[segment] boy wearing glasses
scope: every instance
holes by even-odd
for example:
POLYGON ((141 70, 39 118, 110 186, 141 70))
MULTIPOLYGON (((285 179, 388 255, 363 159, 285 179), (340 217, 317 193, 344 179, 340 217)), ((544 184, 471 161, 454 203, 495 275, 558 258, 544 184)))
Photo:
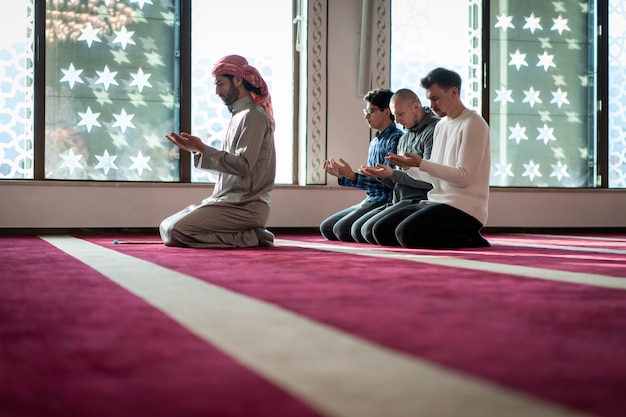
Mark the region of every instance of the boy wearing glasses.
MULTIPOLYGON (((355 241, 353 233, 360 233, 360 227, 353 227, 355 223, 360 217, 374 209, 385 205, 392 200, 392 189, 376 179, 354 171, 344 159, 339 158, 337 162, 333 159, 325 160, 323 164, 325 171, 329 174, 337 177, 339 185, 358 188, 366 191, 366 198, 358 204, 347 208, 326 218, 320 225, 321 234, 328 240, 337 240, 349 242, 355 241)), ((363 110, 365 119, 369 126, 376 131, 376 136, 370 141, 367 164, 373 167, 377 164, 392 165, 384 158, 390 153, 396 153, 399 139, 403 133, 396 125, 394 117, 390 110, 389 105, 393 92, 388 89, 376 89, 367 93, 364 98, 366 106, 363 110)))

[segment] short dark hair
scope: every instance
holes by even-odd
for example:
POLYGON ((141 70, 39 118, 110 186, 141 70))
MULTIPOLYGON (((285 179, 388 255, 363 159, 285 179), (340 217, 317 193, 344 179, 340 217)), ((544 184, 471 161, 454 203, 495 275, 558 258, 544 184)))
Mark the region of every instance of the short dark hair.
POLYGON ((382 88, 378 88, 380 89, 375 89, 368 92, 364 97, 364 101, 368 102, 382 109, 389 108, 389 104, 393 93, 390 89, 382 88))
POLYGON ((438 67, 429 72, 428 75, 420 80, 421 86, 425 89, 430 88, 433 84, 437 84, 441 87, 446 90, 451 87, 457 87, 460 93, 462 81, 460 75, 455 71, 440 67, 438 67))
MULTIPOLYGON (((379 88, 370 91, 365 95, 363 100, 381 109, 389 108, 391 98, 394 94, 392 90, 385 88, 379 88)), ((395 121, 395 117, 390 111, 390 117, 392 121, 395 121)))

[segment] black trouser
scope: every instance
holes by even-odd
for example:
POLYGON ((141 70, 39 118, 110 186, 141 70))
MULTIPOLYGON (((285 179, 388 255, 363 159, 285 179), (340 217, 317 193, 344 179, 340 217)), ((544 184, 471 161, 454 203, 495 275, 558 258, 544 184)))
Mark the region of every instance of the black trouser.
POLYGON ((409 248, 446 248, 479 247, 490 246, 489 242, 484 239, 480 233, 482 225, 477 219, 460 210, 445 204, 410 204, 395 211, 375 224, 372 230, 375 239, 379 244, 389 246, 401 246, 409 248))

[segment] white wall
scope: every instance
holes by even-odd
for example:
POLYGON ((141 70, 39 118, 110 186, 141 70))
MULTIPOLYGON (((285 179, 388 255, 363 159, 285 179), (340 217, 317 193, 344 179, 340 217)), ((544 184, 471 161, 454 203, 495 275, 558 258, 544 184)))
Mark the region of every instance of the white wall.
MULTIPOLYGON (((133 228, 156 227, 163 218, 190 204, 196 203, 210 194, 210 187, 198 185, 99 183, 0 181, 0 228, 133 228)), ((361 0, 329 1, 328 92, 328 157, 344 157, 355 168, 366 160, 369 130, 362 117, 363 102, 357 91, 359 33, 361 14, 361 0)), ((626 190, 545 190, 493 189, 491 195, 488 227, 527 228, 626 227, 626 190)), ((273 201, 269 227, 316 227, 325 217, 362 199, 364 195, 362 191, 331 186, 298 187, 294 186, 279 186, 272 194, 273 201)), ((337 184, 332 177, 328 184, 337 184)))
MULTIPOLYGON (((0 211, 0 228, 133 228, 156 227, 163 218, 190 204, 196 203, 211 193, 210 187, 187 185, 183 186, 156 184, 149 185, 123 184, 99 185, 95 183, 79 184, 68 182, 25 184, 17 182, 0 183, 1 206, 0 211)), ((495 189, 491 193, 488 227, 509 228, 597 228, 626 227, 626 190, 517 190, 495 189)), ((279 186, 272 194, 272 208, 269 227, 317 227, 322 219, 334 212, 360 201, 363 197, 363 191, 342 188, 318 186, 311 187, 279 186)))

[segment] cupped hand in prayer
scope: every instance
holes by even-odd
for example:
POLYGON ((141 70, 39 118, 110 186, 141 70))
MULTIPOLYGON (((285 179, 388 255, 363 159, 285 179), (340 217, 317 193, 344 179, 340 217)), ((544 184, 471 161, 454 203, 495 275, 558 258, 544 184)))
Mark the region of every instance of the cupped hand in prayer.
POLYGON ((407 152, 405 152, 402 156, 391 152, 384 158, 392 164, 404 169, 407 169, 413 167, 419 167, 420 163, 421 163, 422 159, 419 155, 407 152))
POLYGON ((181 132, 180 134, 174 132, 170 132, 169 134, 165 136, 168 140, 176 145, 182 149, 189 152, 202 152, 205 145, 201 139, 197 137, 185 132, 181 132))

